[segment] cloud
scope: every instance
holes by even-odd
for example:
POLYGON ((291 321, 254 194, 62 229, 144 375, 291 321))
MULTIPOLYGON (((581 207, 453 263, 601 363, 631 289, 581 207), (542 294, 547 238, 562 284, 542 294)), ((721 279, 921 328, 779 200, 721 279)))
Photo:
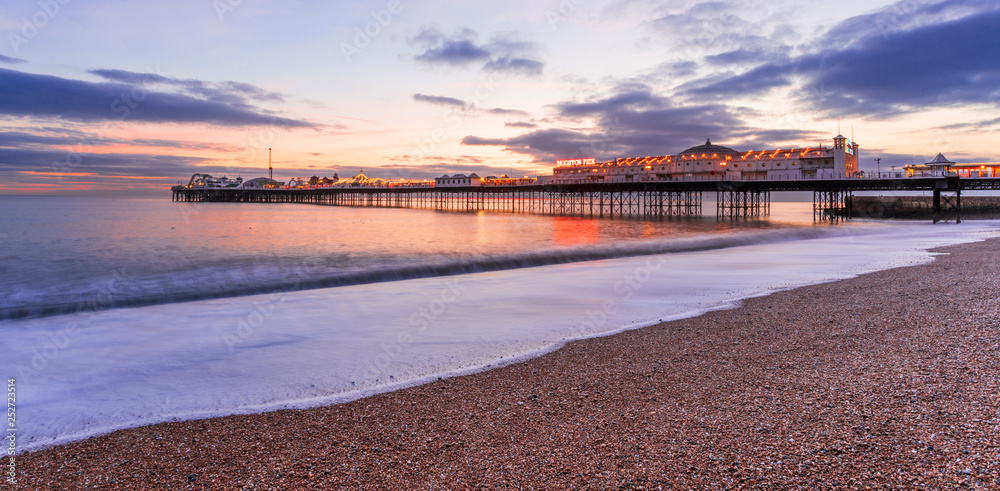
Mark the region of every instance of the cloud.
MULTIPOLYGON (((414 100, 435 105, 458 108, 471 113, 475 113, 481 110, 472 103, 467 103, 457 98, 442 96, 436 96, 416 93, 412 96, 414 100)), ((507 116, 517 116, 526 117, 530 115, 527 112, 522 110, 501 108, 491 108, 483 110, 483 113, 507 116)))
POLYGON ((782 46, 776 49, 771 50, 760 48, 748 49, 742 48, 717 54, 706 56, 705 61, 713 65, 729 65, 756 64, 787 58, 786 54, 791 49, 786 46, 782 46))
POLYGON ((504 127, 525 128, 531 129, 537 127, 538 125, 534 123, 528 122, 507 122, 504 127))
POLYGON ((605 114, 612 111, 619 111, 634 107, 660 107, 666 103, 662 98, 653 95, 650 88, 644 85, 630 86, 620 86, 616 89, 617 93, 611 96, 586 102, 564 102, 556 105, 561 116, 567 117, 585 117, 605 114))
MULTIPOLYGON (((927 5, 912 6, 904 13, 899 4, 875 13, 849 19, 834 27, 809 51, 794 58, 764 63, 738 74, 722 74, 687 83, 677 89, 680 94, 691 98, 720 100, 763 94, 775 88, 801 88, 797 101, 826 116, 841 115, 856 115, 885 118, 903 113, 920 112, 932 107, 945 107, 964 104, 996 104, 1000 93, 1000 30, 995 28, 1000 22, 1000 6, 993 2, 951 0, 927 5)), ((749 54, 732 54, 733 58, 751 59, 749 54)))
MULTIPOLYGON (((826 51, 794 60, 789 68, 805 76, 813 86, 822 87, 825 93, 832 94, 829 101, 806 100, 814 107, 830 114, 890 116, 902 113, 922 111, 929 107, 942 107, 960 104, 996 104, 1000 93, 1000 31, 996 27, 1000 22, 1000 6, 992 4, 989 11, 975 12, 960 18, 890 32, 877 29, 860 38, 848 49, 826 51)), ((955 4, 955 2, 945 2, 925 7, 913 15, 926 19, 930 14, 924 10, 940 13, 949 11, 944 4, 955 4)))
POLYGON ((440 96, 434 96, 416 93, 417 94, 413 94, 413 99, 417 101, 430 103, 430 104, 463 108, 466 106, 465 102, 459 99, 450 97, 440 96))
POLYGON ((501 146, 506 151, 530 156, 537 162, 550 163, 559 158, 590 157, 606 160, 621 157, 674 154, 710 138, 717 143, 752 148, 766 148, 777 142, 825 140, 829 135, 819 135, 810 131, 791 129, 760 130, 752 127, 743 119, 748 110, 715 103, 690 104, 655 94, 650 87, 626 81, 608 95, 581 101, 565 101, 552 105, 555 113, 551 120, 562 127, 539 129, 511 138, 491 138, 472 135, 464 137, 461 144, 473 146, 501 146), (594 125, 580 128, 582 120, 592 121, 594 125))
POLYGON ((192 150, 207 150, 221 152, 237 152, 242 149, 231 146, 197 142, 156 139, 119 139, 89 135, 79 132, 48 132, 51 134, 30 133, 19 131, 0 131, 0 147, 12 148, 59 147, 87 148, 123 145, 192 150))
POLYGON ((507 145, 510 140, 506 139, 488 138, 484 138, 473 136, 465 136, 461 142, 463 145, 482 146, 498 146, 507 145))
POLYGON ((308 128, 316 125, 305 121, 281 117, 249 105, 235 106, 222 102, 193 97, 188 95, 150 90, 142 85, 123 83, 96 83, 28 73, 0 68, 0 114, 29 117, 55 117, 67 120, 89 122, 109 120, 124 120, 138 122, 173 123, 202 123, 224 126, 259 126, 270 125, 291 128, 308 128))
POLYGON ((543 70, 544 64, 540 62, 523 58, 514 58, 502 56, 491 60, 484 65, 483 69, 487 71, 496 72, 502 72, 532 76, 540 75, 543 70))
POLYGON ((250 99, 262 102, 284 102, 285 98, 281 94, 269 91, 247 83, 231 81, 216 83, 193 79, 180 79, 168 77, 152 73, 143 73, 112 69, 95 69, 88 72, 111 81, 135 85, 146 86, 159 84, 180 87, 184 92, 202 97, 212 101, 246 105, 250 99))
POLYGON ((424 51, 414 57, 418 61, 429 64, 436 64, 465 66, 471 62, 488 60, 492 54, 484 47, 479 46, 474 42, 478 36, 475 32, 469 29, 463 29, 450 37, 433 28, 424 28, 413 40, 424 47, 424 51))
POLYGON ((478 33, 468 28, 464 28, 450 35, 445 34, 435 27, 424 27, 410 42, 423 50, 413 57, 416 61, 429 65, 439 65, 461 67, 482 63, 481 69, 489 72, 528 76, 538 76, 544 71, 544 63, 533 59, 538 51, 538 44, 521 39, 517 33, 499 33, 484 44, 478 42, 478 33))
POLYGON ((764 93, 773 88, 792 85, 787 71, 779 69, 772 65, 765 65, 739 75, 726 74, 709 78, 705 78, 682 85, 677 89, 682 93, 715 99, 726 99, 742 95, 752 95, 764 93))
POLYGON ((970 122, 947 125, 936 128, 942 130, 956 130, 961 129, 978 130, 993 129, 1000 124, 1000 118, 992 118, 994 119, 984 120, 976 122, 970 122))
MULTIPOLYGON (((484 165, 481 160, 468 157, 460 163, 455 159, 445 158, 436 159, 432 158, 425 159, 430 163, 423 163, 419 165, 389 164, 374 167, 375 171, 369 174, 369 167, 365 168, 366 174, 394 178, 425 179, 432 179, 446 174, 451 175, 458 173, 470 174, 475 173, 484 177, 490 175, 498 176, 511 174, 511 167, 504 167, 484 165)), ((525 175, 528 171, 514 166, 513 171, 516 176, 525 175)))
POLYGON ((492 108, 487 110, 488 114, 492 114, 510 116, 519 116, 526 117, 531 115, 526 111, 514 109, 500 108, 492 108))
POLYGON ((19 58, 9 57, 4 55, 0 55, 0 62, 5 63, 11 64, 15 64, 26 63, 26 60, 21 59, 19 58))
POLYGON ((643 25, 647 29, 669 46, 672 52, 679 53, 689 59, 711 54, 717 54, 742 50, 749 53, 758 50, 773 49, 776 43, 783 44, 794 42, 797 37, 795 26, 775 20, 788 17, 786 12, 773 12, 777 15, 769 15, 769 11, 776 11, 782 7, 777 3, 756 2, 755 9, 747 9, 747 0, 712 0, 691 5, 683 2, 664 2, 662 12, 643 25), (681 5, 687 8, 677 9, 674 5, 681 5), (762 22, 755 19, 760 17, 762 22))
POLYGON ((11 172, 51 172, 74 173, 93 173, 99 176, 143 176, 162 177, 176 179, 186 177, 200 170, 195 164, 205 162, 204 158, 164 155, 119 153, 109 154, 85 153, 75 154, 72 164, 67 163, 67 152, 52 150, 32 150, 0 148, 0 171, 9 176, 11 172))

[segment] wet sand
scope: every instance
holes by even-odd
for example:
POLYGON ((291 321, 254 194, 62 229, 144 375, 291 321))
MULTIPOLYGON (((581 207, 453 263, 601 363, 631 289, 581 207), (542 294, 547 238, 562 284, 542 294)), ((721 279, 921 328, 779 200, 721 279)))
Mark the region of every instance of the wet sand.
POLYGON ((1000 488, 1000 240, 949 247, 931 264, 879 272, 852 279, 786 291, 746 301, 742 307, 601 338, 571 343, 560 350, 523 363, 327 407, 164 424, 127 430, 16 457, 21 489, 562 489, 917 488, 1000 488))

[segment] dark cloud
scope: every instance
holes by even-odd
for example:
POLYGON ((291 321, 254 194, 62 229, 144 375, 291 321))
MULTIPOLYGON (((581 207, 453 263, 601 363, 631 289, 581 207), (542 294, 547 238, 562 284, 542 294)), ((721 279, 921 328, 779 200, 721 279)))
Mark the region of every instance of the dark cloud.
POLYGON ((765 65, 754 69, 746 73, 738 75, 731 74, 712 77, 691 82, 678 87, 679 91, 686 94, 715 99, 727 99, 737 95, 749 95, 763 93, 773 88, 792 85, 787 70, 781 70, 772 65, 765 65))
POLYGON ((526 111, 514 109, 500 108, 491 108, 486 111, 490 114, 509 116, 522 116, 526 117, 530 114, 526 111))
POLYGON ((759 95, 775 88, 793 86, 793 82, 803 84, 798 101, 826 115, 860 115, 885 118, 902 113, 922 111, 931 107, 944 107, 963 104, 996 104, 1000 93, 1000 20, 1000 6, 995 3, 946 1, 927 5, 911 4, 905 13, 898 4, 880 12, 850 19, 834 27, 818 44, 815 51, 788 60, 767 62, 740 74, 720 75, 689 83, 679 88, 679 93, 691 97, 725 100, 735 97, 759 95))
POLYGON ((484 47, 477 45, 475 41, 478 36, 473 30, 464 29, 450 37, 433 28, 425 28, 413 40, 424 48, 423 52, 415 56, 416 60, 430 64, 437 64, 465 66, 471 62, 488 60, 492 54, 484 47))
MULTIPOLYGON (((453 107, 474 112, 478 111, 478 108, 459 99, 451 97, 441 96, 436 96, 416 93, 412 96, 414 100, 441 106, 453 107)), ((530 115, 525 111, 513 109, 499 108, 484 109, 484 113, 491 114, 509 116, 519 116, 526 117, 530 115)))
POLYGON ((73 145, 78 144, 83 140, 78 137, 62 137, 50 136, 14 131, 8 131, 6 132, 0 132, 0 147, 15 148, 20 148, 33 145, 73 145))
POLYGON ((954 124, 939 127, 940 130, 963 130, 967 129, 976 130, 992 129, 999 125, 1000 125, 1000 118, 994 118, 992 119, 979 121, 954 124))
POLYGON ((766 62, 772 62, 778 59, 786 58, 785 54, 789 51, 788 47, 780 47, 776 50, 769 50, 760 48, 752 49, 748 49, 742 48, 717 54, 706 56, 705 61, 713 65, 727 65, 758 64, 766 62))
POLYGON ((467 136, 463 138, 461 143, 464 145, 472 145, 499 146, 508 144, 509 140, 504 139, 490 138, 484 138, 473 136, 467 136))
POLYGON ((177 123, 203 123, 225 126, 256 126, 271 125, 291 128, 314 127, 312 123, 273 115, 264 110, 248 106, 235 106, 221 102, 202 99, 182 94, 152 91, 141 85, 122 83, 95 83, 27 73, 0 68, 0 114, 31 117, 55 117, 68 120, 90 122, 106 120, 124 120, 138 122, 177 123))
POLYGON ((466 105, 465 102, 459 99, 450 97, 426 95, 417 93, 418 94, 413 94, 413 99, 417 101, 424 102, 437 105, 458 107, 463 109, 466 105))
POLYGON ((697 71, 697 63, 693 61, 685 61, 681 62, 670 64, 670 73, 676 76, 689 76, 694 75, 697 71))
POLYGON ((869 43, 873 33, 887 40, 898 32, 908 32, 924 27, 940 24, 963 17, 998 9, 996 0, 959 0, 927 1, 901 0, 878 11, 857 16, 842 21, 815 43, 814 51, 830 46, 837 46, 842 49, 851 48, 869 43))
POLYGON ((0 148, 0 169, 6 176, 13 172, 93 173, 99 176, 142 176, 172 178, 188 177, 200 168, 195 164, 205 162, 204 158, 162 155, 117 153, 113 154, 101 154, 89 153, 73 154, 70 159, 67 152, 51 150, 29 150, 0 148))
MULTIPOLYGON (((959 104, 996 104, 1000 93, 1000 29, 1000 12, 994 3, 991 11, 974 13, 961 18, 895 32, 887 36, 877 30, 860 39, 850 49, 826 51, 795 60, 790 68, 809 77, 813 86, 822 87, 824 94, 829 94, 830 101, 818 101, 813 96, 806 99, 816 108, 830 114, 890 116, 896 114, 959 104)), ((930 9, 939 10, 942 5, 931 5, 930 9)))
POLYGON ((88 72, 111 81, 147 87, 156 84, 180 87, 184 92, 204 98, 211 101, 242 105, 248 105, 248 100, 255 100, 261 102, 275 102, 280 103, 285 101, 284 97, 279 93, 268 91, 248 83, 229 81, 215 83, 193 79, 177 79, 153 73, 143 73, 112 69, 96 69, 88 72))
POLYGON ((156 139, 130 139, 126 140, 88 135, 78 132, 71 132, 60 134, 50 134, 30 133, 18 131, 0 132, 0 147, 13 148, 31 148, 36 146, 84 148, 120 145, 143 146, 165 148, 193 150, 207 150, 223 152, 239 152, 239 148, 207 143, 156 139))
POLYGON ((503 72, 531 76, 540 75, 543 70, 544 64, 540 62, 523 58, 514 58, 502 56, 491 60, 484 65, 484 70, 495 72, 503 72))
POLYGON ((435 28, 424 27, 419 34, 410 40, 412 44, 416 45, 423 51, 414 56, 415 60, 430 65, 440 65, 464 67, 474 63, 484 63, 481 67, 484 71, 504 73, 512 75, 537 76, 543 72, 544 64, 534 59, 538 47, 535 43, 523 40, 513 33, 506 33, 495 36, 486 44, 478 43, 478 35, 475 31, 465 28, 451 35, 447 35, 435 28))
POLYGON ((506 122, 504 127, 526 128, 530 129, 535 128, 539 125, 529 122, 506 122))
POLYGON ((604 136, 596 133, 587 133, 563 129, 542 129, 508 139, 493 139, 470 136, 464 138, 461 144, 468 145, 503 146, 506 151, 532 156, 536 162, 552 163, 557 159, 588 155, 588 149, 593 148, 594 142, 604 141, 604 136))
POLYGON ((562 122, 564 127, 539 129, 511 138, 465 137, 461 143, 472 146, 501 146, 508 152, 529 155, 537 162, 550 163, 559 158, 590 157, 606 160, 621 157, 676 154, 686 148, 700 144, 708 137, 717 143, 734 145, 738 148, 770 148, 775 142, 798 141, 806 142, 825 141, 829 136, 801 130, 759 130, 748 125, 743 119, 745 110, 720 104, 702 104, 688 105, 654 94, 649 87, 633 83, 624 83, 611 95, 584 101, 566 101, 552 106, 556 112, 553 121, 562 122), (597 121, 594 127, 583 129, 572 127, 581 117, 597 121))
POLYGON ((647 109, 663 107, 667 103, 665 99, 653 95, 651 88, 641 84, 626 84, 617 87, 617 93, 608 97, 584 102, 573 101, 556 104, 559 114, 564 117, 589 117, 620 112, 632 108, 643 108, 647 109))
MULTIPOLYGON (((163 84, 169 83, 177 85, 180 85, 179 80, 169 78, 158 74, 148 73, 142 73, 113 69, 94 69, 87 72, 111 81, 134 85, 163 84)), ((192 80, 192 84, 198 81, 192 80)))
POLYGON ((19 58, 9 57, 4 55, 0 55, 0 62, 5 63, 11 64, 15 64, 26 63, 26 60, 21 59, 19 58))

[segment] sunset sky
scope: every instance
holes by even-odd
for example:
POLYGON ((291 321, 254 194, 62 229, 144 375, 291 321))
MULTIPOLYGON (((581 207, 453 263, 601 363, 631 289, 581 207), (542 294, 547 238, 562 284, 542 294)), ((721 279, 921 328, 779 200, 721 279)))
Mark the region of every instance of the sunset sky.
POLYGON ((379 1, 345 2, 242 0, 41 0, 3 2, 0 17, 0 194, 157 194, 197 172, 251 178, 267 174, 268 147, 272 148, 276 178, 365 174, 386 178, 426 178, 454 172, 548 174, 556 158, 668 155, 706 140, 743 150, 828 144, 839 130, 861 144, 862 169, 896 166, 927 161, 940 151, 956 162, 1000 160, 995 144, 1000 126, 1000 4, 995 0, 832 0, 725 0, 706 2, 638 0, 379 1))

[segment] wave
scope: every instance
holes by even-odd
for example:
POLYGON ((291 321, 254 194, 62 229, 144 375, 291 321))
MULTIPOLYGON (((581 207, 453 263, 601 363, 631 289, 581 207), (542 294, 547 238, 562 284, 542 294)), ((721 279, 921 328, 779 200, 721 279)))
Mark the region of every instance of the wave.
POLYGON ((127 292, 128 288, 94 288, 54 295, 49 292, 30 292, 20 305, 0 306, 0 320, 36 318, 113 309, 188 302, 194 301, 367 284, 423 278, 458 275, 648 255, 667 254, 713 250, 768 243, 795 241, 866 233, 864 227, 839 227, 835 228, 795 227, 774 230, 747 232, 721 232, 717 235, 641 241, 500 255, 483 255, 460 258, 448 257, 435 262, 419 257, 403 258, 404 262, 424 264, 373 263, 357 271, 335 271, 276 263, 266 265, 263 270, 255 266, 247 276, 235 281, 218 265, 145 277, 135 283, 142 283, 139 291, 127 292), (62 296, 64 301, 53 301, 54 297, 62 296))

